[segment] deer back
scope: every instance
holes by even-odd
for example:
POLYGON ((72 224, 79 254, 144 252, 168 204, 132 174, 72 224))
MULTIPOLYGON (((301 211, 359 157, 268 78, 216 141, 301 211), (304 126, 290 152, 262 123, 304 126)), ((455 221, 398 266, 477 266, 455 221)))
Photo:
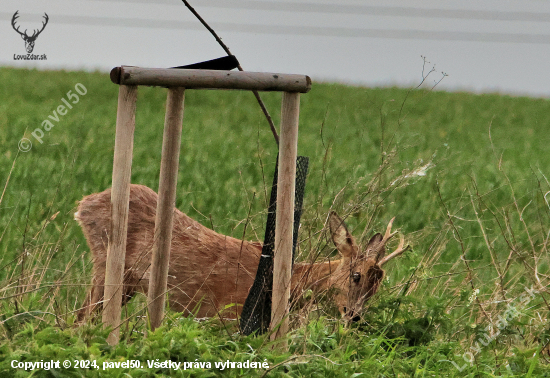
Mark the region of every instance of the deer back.
MULTIPOLYGON (((175 208, 174 213, 174 227, 170 255, 168 285, 170 306, 177 311, 193 311, 200 304, 197 316, 214 316, 218 310, 231 303, 244 303, 255 276, 261 251, 261 244, 244 241, 216 233, 175 208)), ((158 197, 154 191, 142 185, 131 185, 130 194, 124 283, 133 287, 138 291, 146 293, 148 286, 150 262, 154 238, 155 218, 158 197)), ((75 217, 81 226, 92 254, 94 267, 93 282, 104 282, 106 259, 111 224, 111 189, 105 191, 84 197, 80 203, 75 217)))

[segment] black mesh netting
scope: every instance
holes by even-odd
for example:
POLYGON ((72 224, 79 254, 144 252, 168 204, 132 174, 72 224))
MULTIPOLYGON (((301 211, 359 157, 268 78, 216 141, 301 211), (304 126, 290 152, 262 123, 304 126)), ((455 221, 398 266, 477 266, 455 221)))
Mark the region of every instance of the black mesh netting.
MULTIPOLYGON (((243 306, 240 322, 241 332, 246 335, 256 332, 259 334, 265 333, 268 329, 271 318, 271 309, 273 278, 273 253, 275 237, 276 209, 278 166, 278 158, 277 160, 271 192, 263 246, 256 276, 247 298, 243 306)), ((309 160, 307 157, 299 156, 298 155, 296 165, 295 201, 294 216, 293 239, 293 261, 296 246, 301 215, 309 160)))

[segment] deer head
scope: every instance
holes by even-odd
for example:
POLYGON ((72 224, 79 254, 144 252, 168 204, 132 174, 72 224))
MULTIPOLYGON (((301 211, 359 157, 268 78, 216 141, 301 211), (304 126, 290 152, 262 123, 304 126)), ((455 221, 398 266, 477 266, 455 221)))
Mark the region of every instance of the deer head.
POLYGON ((404 240, 402 236, 398 247, 391 255, 385 256, 385 245, 397 232, 392 233, 391 229, 394 218, 389 223, 384 237, 378 233, 372 237, 362 252, 354 238, 348 230, 343 220, 336 213, 331 212, 329 216, 329 226, 332 239, 338 251, 343 256, 334 272, 330 275, 326 286, 336 288, 334 299, 343 317, 349 320, 358 321, 365 301, 376 293, 383 278, 384 272, 381 267, 386 262, 404 252, 408 248, 403 248, 404 240))
POLYGON ((33 49, 34 49, 35 41, 38 36, 44 29, 48 22, 49 18, 46 12, 43 18, 46 20, 42 24, 42 28, 39 30, 35 28, 31 36, 27 35, 27 28, 24 32, 20 32, 19 27, 16 27, 16 19, 19 18, 18 11, 16 11, 12 18, 12 26, 14 30, 20 34, 22 38, 25 42, 25 46, 27 53, 32 53, 33 49))

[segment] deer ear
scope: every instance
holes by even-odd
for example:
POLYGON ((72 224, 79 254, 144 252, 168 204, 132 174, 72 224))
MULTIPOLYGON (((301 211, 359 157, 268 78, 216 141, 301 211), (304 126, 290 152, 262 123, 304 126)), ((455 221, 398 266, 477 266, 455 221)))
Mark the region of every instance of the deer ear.
POLYGON ((334 211, 329 214, 329 226, 331 234, 332 239, 338 251, 345 257, 354 257, 357 253, 357 249, 355 240, 348 230, 344 222, 334 211))
POLYGON ((384 257, 385 252, 385 248, 383 240, 383 236, 379 233, 377 233, 370 239, 368 245, 367 245, 365 254, 367 259, 374 259, 378 262, 382 258, 384 257))

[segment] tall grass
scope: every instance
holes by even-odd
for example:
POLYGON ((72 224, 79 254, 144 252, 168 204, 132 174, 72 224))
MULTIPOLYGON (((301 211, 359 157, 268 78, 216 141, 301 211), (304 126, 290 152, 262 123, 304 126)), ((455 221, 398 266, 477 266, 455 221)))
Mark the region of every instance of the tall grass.
MULTIPOLYGON (((299 154, 311 157, 300 236, 299 260, 333 258, 336 254, 324 226, 329 209, 343 216, 356 238, 364 244, 392 218, 411 248, 407 253, 387 265, 384 286, 368 303, 362 323, 345 325, 327 300, 320 299, 294 313, 289 353, 274 352, 268 339, 238 336, 235 323, 214 320, 198 322, 170 314, 163 328, 144 338, 143 298, 138 297, 124 311, 129 320, 122 330, 123 342, 116 348, 108 347, 101 326, 74 327, 74 313, 83 301, 92 268, 84 237, 72 217, 81 196, 110 187, 117 88, 101 73, 46 72, 0 68, 0 118, 0 176, 3 185, 0 206, 0 370, 4 376, 26 376, 9 366, 11 359, 34 361, 68 358, 107 361, 127 359, 168 359, 184 361, 268 360, 271 368, 266 376, 478 376, 548 374, 544 350, 547 340, 550 218, 549 143, 550 104, 547 100, 392 88, 359 88, 317 83, 301 102, 299 154), (85 85, 89 92, 44 136, 42 145, 30 135, 61 103, 60 99, 79 82, 85 85), (24 136, 34 142, 30 152, 18 152, 17 143, 24 136), (527 289, 536 291, 534 297, 524 295, 527 289)), ((222 234, 261 240, 277 148, 252 94, 245 92, 187 91, 176 207, 222 234)), ((157 188, 166 91, 152 88, 139 88, 132 182, 157 188)), ((222 372, 208 369, 177 373, 161 369, 86 371, 86 376, 151 376, 155 373, 174 376, 262 375, 266 371, 234 370, 222 372)), ((268 93, 263 96, 277 123, 280 95, 268 93)), ((79 370, 58 371, 59 376, 80 376, 79 370)))

